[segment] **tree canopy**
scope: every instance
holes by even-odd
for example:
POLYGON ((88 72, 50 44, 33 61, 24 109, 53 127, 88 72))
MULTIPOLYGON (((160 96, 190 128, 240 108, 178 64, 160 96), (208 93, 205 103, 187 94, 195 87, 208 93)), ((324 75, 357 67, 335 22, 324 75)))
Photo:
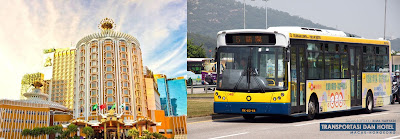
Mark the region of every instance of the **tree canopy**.
POLYGON ((187 44, 187 57, 190 58, 203 58, 207 55, 205 55, 205 51, 202 44, 199 46, 194 44, 191 39, 188 39, 187 44))

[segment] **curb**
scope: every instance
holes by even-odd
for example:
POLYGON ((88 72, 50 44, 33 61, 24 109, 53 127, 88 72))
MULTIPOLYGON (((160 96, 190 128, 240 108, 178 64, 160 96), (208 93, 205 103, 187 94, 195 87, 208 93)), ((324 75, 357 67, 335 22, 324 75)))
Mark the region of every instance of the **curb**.
POLYGON ((214 99, 214 97, 187 97, 187 99, 214 99))

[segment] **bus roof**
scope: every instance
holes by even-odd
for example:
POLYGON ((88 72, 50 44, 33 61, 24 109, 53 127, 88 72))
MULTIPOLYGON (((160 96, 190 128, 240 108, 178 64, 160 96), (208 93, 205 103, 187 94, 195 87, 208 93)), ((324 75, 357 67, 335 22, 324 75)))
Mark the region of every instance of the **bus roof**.
POLYGON ((286 26, 282 26, 284 27, 271 27, 267 29, 267 31, 272 32, 277 32, 282 33, 288 37, 286 38, 301 39, 315 40, 324 41, 329 41, 342 42, 355 43, 372 44, 385 45, 389 45, 389 41, 385 40, 373 39, 368 39, 362 38, 352 34, 346 33, 342 31, 334 30, 321 29, 304 27, 286 26))
MULTIPOLYGON (((283 26, 279 27, 270 27, 267 29, 241 29, 227 30, 219 31, 218 34, 218 40, 217 38, 218 45, 224 45, 225 41, 220 36, 224 34, 247 33, 269 33, 280 34, 284 35, 284 36, 288 43, 290 39, 301 39, 314 40, 325 41, 344 42, 353 43, 370 44, 385 45, 389 45, 389 41, 385 40, 373 39, 367 39, 358 37, 355 35, 336 30, 332 30, 313 28, 304 27, 290 26, 283 26)), ((286 43, 282 42, 284 43, 277 43, 277 45, 281 45, 286 43)), ((282 37, 281 40, 283 39, 282 37)))

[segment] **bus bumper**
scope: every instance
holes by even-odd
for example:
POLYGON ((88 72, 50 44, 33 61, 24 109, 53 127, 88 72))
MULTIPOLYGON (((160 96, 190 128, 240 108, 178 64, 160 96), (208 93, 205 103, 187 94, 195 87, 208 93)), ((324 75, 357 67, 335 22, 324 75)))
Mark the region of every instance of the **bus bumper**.
POLYGON ((290 107, 290 103, 267 103, 247 102, 214 102, 214 113, 235 114, 257 114, 261 115, 265 114, 266 115, 270 114, 283 115, 290 115, 291 112, 290 107), (255 108, 255 112, 243 112, 242 108, 243 109, 249 109, 254 110, 255 108))

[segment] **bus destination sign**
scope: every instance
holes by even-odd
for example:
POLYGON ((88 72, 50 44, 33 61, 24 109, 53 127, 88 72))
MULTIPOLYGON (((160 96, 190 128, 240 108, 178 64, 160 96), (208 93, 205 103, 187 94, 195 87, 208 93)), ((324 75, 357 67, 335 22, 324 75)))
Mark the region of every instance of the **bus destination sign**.
POLYGON ((275 36, 274 34, 268 34, 250 33, 242 33, 240 34, 228 34, 225 36, 226 44, 229 45, 273 45, 276 43, 275 36))

